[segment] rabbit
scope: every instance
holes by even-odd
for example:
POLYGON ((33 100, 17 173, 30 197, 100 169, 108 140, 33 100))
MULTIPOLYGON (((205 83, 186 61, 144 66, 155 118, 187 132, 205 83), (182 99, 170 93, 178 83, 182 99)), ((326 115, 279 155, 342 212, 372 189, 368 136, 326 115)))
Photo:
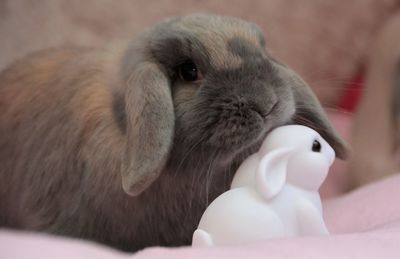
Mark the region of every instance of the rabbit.
POLYGON ((291 123, 300 123, 316 129, 326 138, 342 158, 346 158, 347 146, 331 125, 317 99, 307 84, 287 66, 273 58, 266 48, 262 30, 256 25, 238 18, 201 13, 167 19, 149 28, 126 44, 95 49, 88 47, 66 47, 43 50, 16 61, 0 73, 0 226, 91 240, 125 251, 135 251, 150 246, 175 246, 190 245, 193 232, 208 203, 229 188, 234 173, 244 158, 258 149, 267 133, 275 127, 291 123))
POLYGON ((292 237, 302 235, 325 235, 329 233, 322 217, 322 207, 318 190, 328 174, 328 170, 335 158, 335 153, 331 146, 315 131, 307 127, 299 125, 289 125, 276 128, 268 135, 259 151, 245 160, 238 170, 232 181, 231 189, 215 199, 205 211, 200 221, 198 229, 194 232, 192 246, 234 245, 243 244, 274 238, 292 237))

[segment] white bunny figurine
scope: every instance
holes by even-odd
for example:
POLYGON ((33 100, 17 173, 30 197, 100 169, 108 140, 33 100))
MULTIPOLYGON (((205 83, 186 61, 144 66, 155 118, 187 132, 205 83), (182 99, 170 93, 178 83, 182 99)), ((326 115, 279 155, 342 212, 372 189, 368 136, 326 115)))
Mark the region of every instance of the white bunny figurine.
POLYGON ((232 182, 231 189, 218 197, 211 203, 202 216, 198 228, 193 235, 192 246, 232 245, 248 243, 273 238, 291 237, 302 235, 317 235, 328 234, 322 215, 322 207, 318 190, 325 179, 329 169, 335 158, 335 152, 331 147, 317 132, 310 128, 298 125, 290 125, 277 128, 268 135, 258 152, 247 158, 239 168, 232 182))

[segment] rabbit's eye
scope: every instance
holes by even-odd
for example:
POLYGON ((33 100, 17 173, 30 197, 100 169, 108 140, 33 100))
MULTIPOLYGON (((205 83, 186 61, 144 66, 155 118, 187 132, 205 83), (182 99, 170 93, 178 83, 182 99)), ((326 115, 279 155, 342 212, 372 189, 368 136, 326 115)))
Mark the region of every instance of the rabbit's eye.
POLYGON ((199 72, 196 66, 193 62, 189 61, 187 61, 179 66, 178 69, 179 76, 182 80, 187 81, 195 81, 199 79, 199 72))
POLYGON ((321 145, 319 141, 318 140, 314 140, 312 147, 312 151, 315 152, 320 152, 321 150, 321 145))

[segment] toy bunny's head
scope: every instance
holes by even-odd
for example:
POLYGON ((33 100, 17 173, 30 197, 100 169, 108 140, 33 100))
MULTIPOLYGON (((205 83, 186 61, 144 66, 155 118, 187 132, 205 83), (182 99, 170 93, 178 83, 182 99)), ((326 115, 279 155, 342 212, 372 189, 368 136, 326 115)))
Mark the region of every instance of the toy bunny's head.
POLYGON ((259 154, 264 155, 275 149, 282 148, 290 148, 299 151, 310 152, 314 152, 319 153, 325 156, 329 161, 333 162, 335 158, 335 152, 331 146, 323 139, 319 133, 312 129, 308 127, 300 125, 289 125, 285 126, 279 127, 273 130, 264 141, 260 149, 259 154))
POLYGON ((295 125, 290 125, 277 128, 270 133, 264 142, 259 152, 261 159, 257 169, 255 181, 258 190, 265 198, 269 199, 275 196, 283 187, 287 183, 302 189, 310 191, 317 191, 326 177, 329 169, 335 158, 335 153, 331 146, 314 130, 305 126, 295 125))

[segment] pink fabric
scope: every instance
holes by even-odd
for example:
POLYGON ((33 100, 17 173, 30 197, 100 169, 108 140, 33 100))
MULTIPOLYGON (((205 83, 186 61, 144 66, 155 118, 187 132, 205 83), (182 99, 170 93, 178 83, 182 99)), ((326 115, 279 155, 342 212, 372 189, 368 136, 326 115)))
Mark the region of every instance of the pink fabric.
POLYGON ((142 259, 155 258, 160 259, 231 258, 339 258, 400 258, 400 204, 397 199, 400 195, 400 176, 396 176, 362 188, 344 196, 332 199, 324 202, 326 223, 332 234, 324 237, 305 237, 290 239, 273 240, 245 246, 210 248, 206 249, 178 248, 149 248, 134 254, 125 254, 100 246, 88 242, 47 236, 42 234, 21 233, 4 230, 0 231, 0 258, 14 259, 23 258, 33 259, 38 258, 117 258, 127 258, 142 259))

